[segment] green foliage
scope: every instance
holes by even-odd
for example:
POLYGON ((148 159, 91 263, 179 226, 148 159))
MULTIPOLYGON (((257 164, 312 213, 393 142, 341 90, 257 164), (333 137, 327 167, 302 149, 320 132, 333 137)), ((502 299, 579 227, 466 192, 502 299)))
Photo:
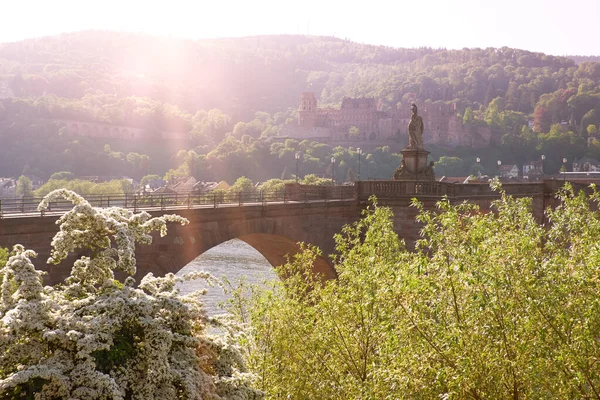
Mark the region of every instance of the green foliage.
POLYGON ((51 175, 49 179, 52 180, 70 180, 75 179, 75 178, 74 174, 68 171, 60 171, 62 172, 57 172, 51 175))
POLYGON ((301 181, 302 184, 311 185, 318 185, 322 186, 331 185, 331 179, 323 178, 321 178, 313 174, 306 174, 301 181))
POLYGON ((474 114, 471 108, 472 107, 467 107, 465 110, 463 118, 463 124, 467 124, 471 123, 474 119, 474 114))
POLYGON ((273 192, 277 192, 283 190, 284 190, 286 182, 287 183, 293 183, 296 181, 294 180, 271 179, 267 181, 260 185, 259 189, 266 193, 273 192))
POLYGON ((27 177, 22 175, 17 179, 16 194, 18 196, 25 197, 29 197, 33 196, 32 184, 30 179, 27 177))
POLYGON ((136 358, 135 351, 142 351, 138 348, 140 343, 144 341, 144 331, 137 320, 122 321, 118 331, 114 332, 113 337, 112 344, 109 349, 97 350, 91 353, 98 370, 104 373, 109 373, 127 362, 128 360, 136 358))
POLYGON ((133 189, 132 184, 127 180, 113 180, 106 182, 97 183, 80 179, 68 180, 65 179, 61 180, 50 180, 43 185, 34 192, 36 196, 42 197, 57 189, 66 189, 71 190, 81 195, 98 195, 102 194, 113 195, 122 195, 126 193, 132 193, 133 189))
POLYGON ((0 247, 0 268, 4 267, 4 266, 8 260, 9 254, 9 253, 8 249, 0 247))
POLYGON ((162 178, 158 175, 154 174, 148 174, 150 175, 145 175, 140 181, 140 186, 144 187, 145 186, 150 182, 154 180, 158 180, 162 178))
POLYGON ((230 192, 247 192, 253 190, 254 188, 252 181, 244 176, 238 178, 234 184, 229 188, 230 192))
POLYGON ((600 365, 593 361, 600 356, 598 313, 600 293, 597 244, 600 239, 600 218, 595 210, 600 199, 598 191, 588 197, 583 192, 576 194, 568 187, 559 193, 561 205, 547 213, 551 226, 541 226, 531 212, 531 199, 503 196, 493 204, 496 212, 482 214, 474 204, 451 205, 448 200, 440 201, 437 211, 426 211, 415 201, 423 231, 415 251, 406 250, 395 234, 390 210, 376 205, 365 212, 362 220, 346 228, 336 238, 337 255, 334 264, 339 276, 337 280, 323 281, 312 273, 311 263, 319 254, 318 249, 307 247, 277 271, 287 279, 266 290, 255 292, 247 319, 252 329, 245 342, 252 370, 258 375, 257 384, 272 398, 338 398, 341 392, 345 398, 463 399, 504 398, 596 398, 600 380, 600 365))
MULTIPOLYGON (((294 153, 303 151, 302 174, 331 175, 327 170, 333 150, 329 145, 308 141, 275 142, 284 123, 296 122, 299 92, 309 89, 316 93, 321 107, 338 106, 344 97, 376 97, 384 110, 409 102, 426 103, 451 102, 473 132, 487 121, 497 134, 519 135, 521 126, 533 118, 534 132, 547 134, 554 123, 568 124, 571 131, 583 136, 588 125, 600 126, 600 90, 598 84, 598 63, 584 62, 577 66, 571 59, 509 48, 448 50, 442 49, 399 49, 354 43, 329 37, 277 36, 223 40, 183 41, 109 32, 89 32, 8 44, 0 47, 0 67, 17 97, 0 101, 0 130, 4 144, 0 149, 0 168, 8 176, 19 176, 27 163, 35 175, 45 178, 66 168, 80 176, 130 176, 136 180, 150 173, 165 175, 168 180, 190 175, 199 180, 233 181, 242 175, 258 182, 281 176, 281 171, 294 169, 294 153), (142 129, 144 141, 70 136, 68 129, 60 127, 56 119, 89 122, 142 129), (190 137, 168 147, 158 136, 159 131, 182 134, 190 137), (156 64, 147 48, 187 62, 156 64), (174 156, 180 150, 196 153, 184 158, 174 156), (27 151, 32 157, 19 156, 27 151)), ((361 176, 388 180, 399 165, 399 156, 384 151, 373 155, 361 176)), ((517 154, 502 146, 497 157, 507 163, 520 163, 538 150, 534 145, 517 154)), ((346 177, 350 168, 356 171, 357 157, 349 150, 335 156, 341 161, 336 176, 346 177)), ((442 155, 464 158, 476 156, 471 149, 446 150, 442 155)), ((572 152, 579 159, 586 153, 577 145, 572 152)), ((347 135, 371 135, 352 128, 347 135)))
POLYGON ((452 157, 442 156, 435 164, 435 172, 436 176, 440 177, 445 176, 464 176, 466 173, 463 160, 457 157, 452 157))

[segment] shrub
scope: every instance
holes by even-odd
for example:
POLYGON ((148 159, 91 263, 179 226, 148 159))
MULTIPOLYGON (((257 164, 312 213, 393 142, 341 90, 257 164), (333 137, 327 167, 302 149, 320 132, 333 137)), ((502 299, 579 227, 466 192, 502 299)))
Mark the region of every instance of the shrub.
MULTIPOLYGON (((174 215, 152 218, 146 213, 135 214, 128 210, 117 208, 100 209, 91 207, 85 199, 68 190, 57 190, 46 196, 40 205, 41 210, 61 196, 73 202, 74 208, 59 219, 60 230, 52 241, 51 263, 57 263, 65 259, 69 253, 79 248, 89 248, 90 256, 77 260, 64 284, 51 287, 42 287, 42 272, 36 271, 30 260, 36 254, 17 245, 7 263, 0 271, 2 282, 0 293, 0 396, 4 399, 30 398, 43 399, 181 399, 260 398, 260 393, 248 388, 247 377, 234 347, 208 336, 205 330, 209 322, 198 295, 180 296, 174 285, 181 279, 169 273, 164 277, 145 276, 136 289, 132 277, 136 272, 135 245, 150 243, 152 230, 166 235, 167 222, 186 224, 186 219, 174 215), (124 271, 129 277, 123 282, 115 280, 114 270, 124 271)), ((200 278, 214 280, 207 273, 196 272, 185 279, 200 278)))
POLYGON ((248 314, 237 308, 237 315, 249 325, 243 341, 251 369, 257 376, 257 384, 272 398, 303 399, 363 398, 448 399, 519 398, 599 398, 600 388, 600 319, 600 250, 600 218, 596 210, 600 194, 576 194, 568 187, 557 194, 563 204, 546 212, 551 225, 540 225, 531 213, 531 199, 516 199, 506 195, 494 203, 495 212, 482 214, 477 206, 440 201, 436 212, 425 211, 417 201, 413 204, 420 209, 418 220, 425 225, 415 251, 408 251, 394 232, 391 211, 374 203, 361 220, 336 235, 338 255, 333 262, 340 278, 325 282, 311 274, 311 265, 319 250, 308 246, 278 271, 286 280, 274 284, 270 290, 255 291, 248 314))

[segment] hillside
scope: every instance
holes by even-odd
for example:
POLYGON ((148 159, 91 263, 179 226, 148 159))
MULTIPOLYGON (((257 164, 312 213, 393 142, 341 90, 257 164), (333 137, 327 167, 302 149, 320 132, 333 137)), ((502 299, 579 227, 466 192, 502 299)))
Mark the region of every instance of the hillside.
MULTIPOLYGON (((559 154, 568 142, 568 158, 592 155, 583 144, 591 126, 600 127, 600 64, 584 57, 561 57, 508 48, 447 50, 427 48, 407 49, 360 44, 336 38, 288 35, 202 40, 169 39, 137 34, 96 31, 85 31, 0 45, 0 99, 0 137, 11 145, 0 150, 2 174, 11 174, 33 164, 47 176, 64 163, 67 152, 72 159, 82 154, 102 154, 97 157, 87 156, 67 164, 73 167, 87 165, 87 160, 97 160, 97 166, 88 166, 86 174, 101 174, 109 166, 112 173, 127 171, 130 165, 127 152, 152 154, 150 167, 136 168, 138 176, 148 169, 162 175, 168 166, 176 167, 179 161, 172 157, 177 151, 195 149, 197 154, 217 157, 222 165, 209 162, 204 170, 225 171, 233 177, 252 166, 261 172, 260 178, 280 176, 283 163, 279 163, 275 172, 269 170, 263 155, 270 150, 252 141, 276 136, 283 123, 294 119, 300 92, 315 92, 322 107, 339 105, 344 97, 375 97, 383 110, 395 107, 398 102, 453 102, 464 123, 489 125, 496 132, 508 135, 506 148, 494 150, 494 156, 520 163, 542 151, 559 154), (192 142, 178 144, 166 155, 163 146, 155 143, 123 144, 116 140, 74 142, 59 135, 58 128, 47 123, 56 119, 89 121, 135 128, 153 132, 160 130, 191 134, 192 142), (544 148, 551 126, 559 122, 576 136, 563 138, 550 150, 544 148), (15 150, 38 148, 40 133, 52 144, 52 153, 43 156, 49 160, 41 163, 37 153, 19 157, 15 150), (240 153, 236 169, 223 167, 231 152, 240 153), (522 127, 532 120, 535 140, 522 136, 522 127), (250 153, 258 146, 262 157, 254 160, 250 153), (107 152, 104 143, 112 146, 107 152)), ((313 169, 318 172, 325 168, 327 158, 323 154, 313 169)), ((453 153, 463 158, 473 156, 468 149, 453 153)), ((381 175, 386 176, 393 167, 394 159, 381 175)), ((288 157, 287 150, 276 157, 288 157)))
MULTIPOLYGON (((318 94, 322 103, 338 104, 344 96, 372 96, 382 99, 386 105, 393 105, 406 96, 415 97, 416 101, 461 99, 486 105, 496 96, 506 96, 512 82, 516 87, 511 93, 516 111, 530 112, 541 95, 566 87, 579 69, 572 59, 508 48, 448 50, 424 48, 420 49, 402 49, 360 44, 329 37, 287 36, 269 36, 191 41, 122 33, 88 31, 0 45, 0 75, 10 77, 20 73, 30 85, 13 84, 20 95, 37 94, 44 91, 68 98, 79 98, 87 94, 102 93, 119 96, 147 96, 165 103, 175 104, 190 112, 200 109, 218 108, 235 117, 244 117, 255 111, 278 112, 297 105, 298 93, 310 90, 318 94)), ((600 72, 594 70, 589 78, 600 79, 600 72)))

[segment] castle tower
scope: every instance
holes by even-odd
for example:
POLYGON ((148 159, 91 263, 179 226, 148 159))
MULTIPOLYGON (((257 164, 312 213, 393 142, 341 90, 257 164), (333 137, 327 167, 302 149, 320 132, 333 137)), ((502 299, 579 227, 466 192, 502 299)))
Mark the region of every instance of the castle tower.
POLYGON ((298 113, 298 124, 303 127, 308 128, 312 128, 317 126, 317 101, 315 96, 313 92, 302 92, 300 102, 298 113))

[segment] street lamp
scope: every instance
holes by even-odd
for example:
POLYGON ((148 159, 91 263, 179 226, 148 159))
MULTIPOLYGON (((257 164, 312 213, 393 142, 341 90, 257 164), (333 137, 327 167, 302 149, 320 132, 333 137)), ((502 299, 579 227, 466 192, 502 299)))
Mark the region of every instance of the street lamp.
POLYGON ((335 164, 336 160, 335 157, 331 157, 332 171, 332 186, 335 185, 335 164))
POLYGON ((566 173, 567 169, 566 168, 567 158, 563 158, 562 160, 563 164, 563 181, 567 180, 566 179, 566 173))
POLYGON ((300 154, 298 151, 296 154, 295 152, 296 168, 296 183, 298 183, 299 179, 299 164, 300 154))
POLYGON ((480 162, 481 160, 479 156, 478 158, 477 156, 476 161, 478 165, 477 172, 479 177, 480 175, 481 177, 481 167, 480 162))
POLYGON ((542 162, 541 166, 542 182, 544 179, 544 162, 546 157, 543 153, 541 156, 541 162, 542 162))
POLYGON ((358 158, 358 179, 356 180, 360 181, 360 174, 361 160, 362 150, 361 148, 357 148, 358 158))
POLYGON ((502 164, 501 160, 497 160, 498 169, 499 177, 500 175, 500 168, 502 164))

